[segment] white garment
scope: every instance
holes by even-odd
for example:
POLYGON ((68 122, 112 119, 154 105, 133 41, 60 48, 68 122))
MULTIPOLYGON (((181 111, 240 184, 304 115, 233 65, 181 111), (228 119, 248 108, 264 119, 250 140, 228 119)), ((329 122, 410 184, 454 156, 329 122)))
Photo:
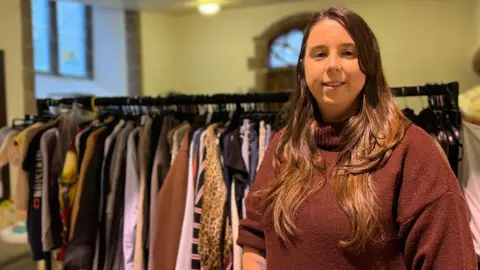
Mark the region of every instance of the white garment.
POLYGON ((177 256, 175 270, 179 270, 190 269, 191 265, 192 247, 192 238, 194 218, 194 185, 193 172, 194 144, 194 138, 203 130, 197 130, 192 137, 192 140, 190 144, 189 157, 188 174, 188 178, 185 208, 181 234, 177 256))
MULTIPOLYGON (((244 119, 240 132, 242 140, 242 157, 244 161, 247 171, 249 171, 250 161, 249 157, 250 157, 249 147, 250 127, 250 120, 248 119, 244 119)), ((245 198, 249 191, 249 185, 246 185, 244 193, 245 195, 243 199, 242 200, 242 207, 243 209, 242 214, 242 218, 247 216, 246 215, 245 198)))
POLYGON ((127 152, 125 192, 124 196, 125 200, 124 215, 123 241, 124 265, 125 270, 130 270, 134 269, 134 253, 135 247, 136 223, 138 211, 137 206, 138 206, 139 186, 139 171, 137 143, 141 127, 137 127, 128 137, 127 152))
POLYGON ((471 215, 470 226, 473 236, 475 249, 477 254, 480 255, 480 126, 463 121, 462 125, 463 147, 463 156, 460 173, 460 181, 464 187, 464 193, 467 201, 470 214, 471 215))
POLYGON ((267 149, 269 145, 271 136, 272 128, 270 124, 266 124, 266 125, 265 129, 266 128, 265 145, 265 149, 267 149))

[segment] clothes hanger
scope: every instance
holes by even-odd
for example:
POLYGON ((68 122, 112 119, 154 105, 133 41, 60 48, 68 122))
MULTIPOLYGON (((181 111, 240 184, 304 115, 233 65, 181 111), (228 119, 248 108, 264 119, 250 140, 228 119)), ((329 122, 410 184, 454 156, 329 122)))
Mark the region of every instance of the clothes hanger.
POLYGON ((447 102, 445 102, 447 106, 445 106, 447 111, 445 115, 446 117, 446 121, 449 123, 447 127, 449 128, 453 135, 455 139, 456 143, 460 144, 461 142, 461 134, 457 125, 460 119, 460 114, 458 104, 455 104, 455 102, 452 91, 450 89, 447 84, 446 88, 447 96, 445 96, 445 98, 447 102), (455 120, 455 116, 459 117, 455 120))
POLYGON ((433 130, 436 135, 437 139, 444 149, 446 149, 446 146, 449 145, 448 139, 443 124, 444 124, 443 119, 443 113, 441 109, 440 108, 439 103, 438 96, 430 96, 429 99, 430 105, 434 113, 434 125, 433 130))
POLYGON ((402 95, 404 99, 405 108, 402 110, 404 114, 408 119, 414 123, 416 123, 418 122, 417 115, 415 115, 415 113, 408 105, 407 100, 405 94, 405 87, 403 87, 401 88, 402 92, 402 95))
POLYGON ((30 115, 26 114, 25 114, 24 118, 14 118, 12 124, 12 128, 17 130, 26 128, 33 124, 34 122, 30 115))
POLYGON ((442 111, 442 116, 443 116, 442 120, 443 124, 443 131, 445 132, 448 143, 452 146, 456 144, 456 140, 451 129, 450 129, 452 125, 450 121, 449 120, 448 113, 445 107, 444 100, 445 96, 438 96, 437 99, 438 99, 439 107, 442 111))

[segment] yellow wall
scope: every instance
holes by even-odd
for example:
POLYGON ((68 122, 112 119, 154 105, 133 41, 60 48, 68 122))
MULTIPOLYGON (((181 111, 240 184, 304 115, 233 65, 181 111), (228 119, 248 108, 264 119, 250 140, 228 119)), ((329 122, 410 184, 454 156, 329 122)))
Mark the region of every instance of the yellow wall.
MULTIPOLYGON (((243 91, 254 86, 254 73, 247 68, 247 59, 254 56, 254 37, 260 35, 268 26, 285 17, 303 11, 316 11, 329 6, 334 0, 288 3, 237 9, 225 10, 212 17, 205 17, 198 14, 191 14, 175 17, 167 16, 160 13, 142 13, 142 25, 143 83, 145 95, 164 94, 168 88, 174 87, 178 91, 189 93, 209 93, 243 91)), ((380 43, 384 68, 390 85, 397 86, 454 81, 459 81, 462 89, 467 89, 480 81, 474 74, 471 67, 472 39, 476 17, 472 11, 477 0, 466 0, 452 1, 444 0, 364 1, 350 0, 343 3, 364 17, 373 29, 380 43)))
POLYGON ((474 27, 475 25, 474 32, 474 37, 476 38, 476 42, 474 42, 474 50, 480 50, 480 0, 476 0, 475 3, 476 5, 474 9, 474 27))
POLYGON ((16 117, 22 117, 24 113, 24 83, 23 78, 22 45, 21 10, 20 1, 14 0, 0 0, 0 49, 4 50, 5 56, 6 84, 7 114, 9 119, 16 117))
POLYGON ((172 89, 182 89, 181 85, 177 75, 177 59, 179 58, 176 46, 178 46, 177 35, 180 29, 172 27, 177 24, 180 19, 172 16, 159 13, 142 12, 140 17, 142 64, 142 75, 143 79, 142 83, 147 86, 142 94, 155 96, 160 93, 158 89, 165 91, 172 89))

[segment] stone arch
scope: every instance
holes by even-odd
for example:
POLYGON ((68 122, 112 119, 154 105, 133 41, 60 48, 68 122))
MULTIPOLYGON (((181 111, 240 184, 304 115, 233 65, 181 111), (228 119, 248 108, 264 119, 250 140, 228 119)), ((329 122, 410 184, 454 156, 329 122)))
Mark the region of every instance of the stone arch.
POLYGON ((254 91, 267 91, 267 78, 269 70, 268 63, 268 56, 270 44, 276 37, 293 29, 298 28, 302 29, 305 28, 314 16, 314 12, 303 12, 280 19, 272 24, 258 36, 254 37, 255 51, 255 56, 249 59, 249 69, 255 71, 255 82, 254 91))

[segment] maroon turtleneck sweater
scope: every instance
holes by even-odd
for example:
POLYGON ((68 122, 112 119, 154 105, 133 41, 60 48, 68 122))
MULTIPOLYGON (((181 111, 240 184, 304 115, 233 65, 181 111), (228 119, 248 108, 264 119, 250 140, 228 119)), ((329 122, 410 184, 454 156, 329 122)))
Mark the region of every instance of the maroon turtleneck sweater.
MULTIPOLYGON (((330 183, 333 164, 338 154, 334 149, 340 142, 339 129, 331 126, 319 127, 315 138, 319 148, 327 151, 322 152, 327 164, 327 181, 325 185, 306 200, 297 213, 296 224, 299 230, 293 242, 285 242, 283 248, 274 229, 265 226, 258 212, 260 200, 248 194, 246 201, 247 218, 240 220, 238 245, 247 246, 266 252, 267 268, 276 270, 313 269, 477 269, 473 243, 468 221, 468 212, 467 205, 456 178, 445 156, 435 144, 430 136, 417 126, 411 126, 403 139, 395 149, 385 166, 377 170, 373 175, 381 208, 380 218, 389 237, 383 246, 370 247, 362 254, 352 254, 339 247, 339 241, 351 239, 351 229, 348 217, 339 205, 330 183)), ((249 194, 275 180, 276 176, 272 164, 274 151, 283 132, 279 132, 272 141, 267 150, 253 186, 249 194)), ((316 172, 313 177, 321 177, 316 172)))

